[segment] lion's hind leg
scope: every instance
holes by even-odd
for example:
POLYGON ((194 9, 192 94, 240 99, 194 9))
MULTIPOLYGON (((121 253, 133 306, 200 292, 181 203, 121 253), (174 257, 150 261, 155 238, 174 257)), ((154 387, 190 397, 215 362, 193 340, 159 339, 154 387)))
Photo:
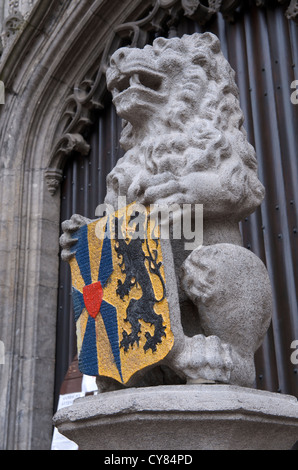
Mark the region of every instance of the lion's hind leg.
POLYGON ((127 311, 127 316, 125 322, 129 323, 131 327, 131 332, 127 334, 127 331, 123 330, 122 340, 119 347, 123 347, 125 351, 128 351, 129 347, 134 345, 136 342, 139 346, 139 334, 141 330, 141 326, 139 321, 140 317, 138 313, 138 305, 139 301, 135 299, 132 299, 129 304, 127 311))
POLYGON ((154 352, 157 348, 157 344, 160 344, 162 340, 162 337, 166 336, 165 329, 167 328, 163 324, 163 319, 162 315, 155 314, 153 307, 154 303, 148 302, 145 307, 143 314, 143 318, 145 322, 154 325, 154 334, 152 335, 148 332, 144 333, 147 340, 144 346, 144 350, 146 351, 150 349, 154 352))

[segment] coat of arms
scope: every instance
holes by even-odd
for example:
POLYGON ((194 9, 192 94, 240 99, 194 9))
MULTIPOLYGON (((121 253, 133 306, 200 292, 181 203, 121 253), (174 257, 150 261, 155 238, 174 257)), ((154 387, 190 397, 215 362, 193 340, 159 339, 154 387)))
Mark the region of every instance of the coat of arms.
POLYGON ((73 301, 77 331, 79 366, 82 373, 89 375, 110 377, 126 385, 133 375, 139 371, 162 361, 172 349, 174 342, 174 336, 171 329, 167 289, 167 283, 164 266, 162 244, 158 233, 152 236, 152 229, 149 224, 148 212, 134 216, 130 210, 131 205, 81 227, 73 236, 77 241, 74 247, 74 256, 69 260, 72 276, 73 301))

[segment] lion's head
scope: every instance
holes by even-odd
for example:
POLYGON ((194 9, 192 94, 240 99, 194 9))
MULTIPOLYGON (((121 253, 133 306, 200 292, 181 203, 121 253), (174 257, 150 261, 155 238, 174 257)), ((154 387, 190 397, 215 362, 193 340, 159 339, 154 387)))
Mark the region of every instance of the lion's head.
POLYGON ((257 167, 254 148, 247 142, 234 72, 222 54, 218 38, 210 33, 196 34, 171 39, 159 38, 143 49, 131 48, 121 48, 113 54, 107 74, 107 85, 113 96, 113 102, 119 115, 123 118, 123 130, 120 142, 126 153, 107 178, 108 188, 106 202, 115 205, 117 196, 127 196, 127 204, 136 200, 144 204, 198 203, 203 204, 205 217, 228 216, 237 220, 254 211, 264 198, 264 189, 257 177, 257 167))

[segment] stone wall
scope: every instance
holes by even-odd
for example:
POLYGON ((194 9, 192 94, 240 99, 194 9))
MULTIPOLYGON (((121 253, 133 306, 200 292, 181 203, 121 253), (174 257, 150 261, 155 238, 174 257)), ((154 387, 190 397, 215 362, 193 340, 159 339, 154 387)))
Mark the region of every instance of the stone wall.
POLYGON ((0 5, 0 31, 1 35, 0 50, 0 57, 4 49, 7 49, 14 39, 20 29, 22 29, 24 23, 29 17, 32 10, 34 6, 39 0, 3 0, 2 5, 0 5))
POLYGON ((39 2, 13 42, 2 57, 0 75, 6 90, 5 105, 0 106, 0 258, 0 288, 1 308, 0 325, 1 339, 5 347, 5 364, 0 366, 0 420, 2 424, 0 439, 0 448, 21 450, 34 449, 49 449, 51 444, 54 386, 56 323, 59 245, 60 193, 51 194, 46 183, 45 172, 49 165, 55 140, 56 127, 70 92, 74 87, 79 74, 85 74, 102 53, 113 24, 123 23, 142 2, 129 0, 116 2, 117 8, 108 1, 97 1, 91 2, 50 0, 39 2))

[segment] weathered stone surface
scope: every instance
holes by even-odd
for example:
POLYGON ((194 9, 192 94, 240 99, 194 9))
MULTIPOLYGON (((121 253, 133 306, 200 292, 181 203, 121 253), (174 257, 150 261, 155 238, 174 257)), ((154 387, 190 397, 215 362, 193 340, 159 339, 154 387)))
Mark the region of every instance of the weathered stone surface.
POLYGON ((110 67, 107 71, 107 85, 113 96, 113 102, 119 116, 125 120, 120 142, 126 153, 108 176, 106 202, 115 206, 119 195, 126 195, 128 204, 135 201, 146 204, 170 204, 177 203, 204 204, 204 217, 212 218, 228 216, 230 220, 239 221, 245 215, 255 210, 264 198, 264 189, 257 177, 255 151, 247 140, 243 125, 243 114, 239 106, 238 93, 233 71, 221 52, 219 39, 211 33, 206 33, 170 39, 157 38, 152 45, 141 50, 136 48, 120 48, 112 55, 110 67))
MULTIPOLYGON (((246 386, 253 386, 255 377, 254 354, 259 347, 268 328, 271 320, 272 304, 272 297, 269 277, 266 269, 260 259, 247 249, 231 244, 217 244, 194 250, 184 263, 182 270, 182 286, 197 307, 202 328, 208 340, 213 335, 220 338, 222 344, 218 341, 209 346, 206 357, 212 357, 213 367, 207 364, 207 370, 201 367, 200 377, 246 386), (225 375, 216 379, 214 374, 218 374, 218 368, 224 368, 225 375), (227 344, 230 348, 228 353, 227 344)), ((202 350, 200 346, 201 338, 195 336, 189 340, 189 348, 193 350, 193 357, 195 365, 198 357, 194 352, 202 350)), ((179 360, 183 361, 183 354, 179 360)), ((184 353, 189 357, 190 353, 184 353)))
POLYGON ((173 386, 154 387, 116 391, 76 400, 71 407, 60 410, 56 415, 54 421, 60 432, 78 444, 81 450, 95 449, 112 450, 224 450, 283 450, 290 449, 298 439, 298 403, 295 397, 227 385, 177 385, 173 386))
MULTIPOLYGON (((107 177, 107 192, 105 203, 117 209, 119 197, 125 196, 127 204, 135 202, 147 205, 170 207, 176 205, 190 204, 194 221, 196 216, 195 205, 203 204, 206 227, 205 246, 188 253, 185 249, 185 233, 178 241, 172 235, 172 247, 175 269, 171 282, 177 284, 181 316, 173 313, 171 321, 176 330, 175 346, 163 362, 187 381, 221 382, 253 387, 255 377, 254 356, 269 326, 272 306, 270 285, 266 269, 257 257, 242 247, 238 224, 242 217, 254 211, 264 198, 264 188, 258 179, 255 152, 247 140, 233 71, 221 52, 219 40, 211 32, 171 39, 159 38, 143 48, 120 48, 112 55, 107 73, 107 85, 112 94, 117 113, 123 118, 123 129, 120 142, 126 153, 107 177)), ((74 243, 73 232, 89 220, 75 214, 71 219, 63 224, 64 234, 61 239, 63 259, 68 260, 74 243)))
MULTIPOLYGON (((0 340, 5 343, 5 364, 0 366, 0 419, 1 423, 0 448, 17 450, 38 449, 49 449, 51 444, 55 370, 57 299, 59 264, 59 226, 61 201, 59 191, 52 197, 46 185, 45 171, 52 163, 50 155, 55 145, 54 136, 61 114, 80 73, 84 78, 98 60, 111 33, 111 27, 125 22, 128 17, 133 17, 140 0, 126 0, 117 4, 117 9, 108 1, 81 2, 50 0, 35 2, 29 19, 24 21, 1 56, 1 79, 5 85, 5 106, 0 105, 0 252, 1 256, 0 281, 1 314, 0 321, 0 340)), ((5 5, 0 5, 0 22, 8 16, 7 4, 19 4, 19 8, 24 17, 31 0, 17 2, 5 0, 5 5)), ((53 176, 60 176, 58 171, 53 176)))
POLYGON ((174 240, 173 255, 176 263, 176 276, 179 283, 181 315, 184 316, 183 291, 197 307, 199 328, 188 322, 188 329, 191 334, 184 339, 184 350, 178 355, 170 355, 167 364, 181 373, 189 380, 207 380, 251 386, 254 381, 254 355, 268 328, 271 315, 271 292, 266 269, 254 255, 237 246, 240 242, 237 224, 240 219, 256 209, 264 198, 264 189, 257 177, 257 167, 254 148, 247 141, 234 73, 221 51, 219 40, 212 34, 206 33, 170 39, 159 38, 142 50, 133 48, 121 48, 112 55, 107 75, 107 85, 112 94, 117 113, 125 120, 120 143, 127 152, 108 176, 106 203, 115 204, 117 196, 126 195, 128 203, 136 200, 144 204, 166 205, 191 203, 194 217, 194 204, 203 204, 207 229, 203 244, 211 247, 194 250, 189 256, 174 240), (204 292, 204 288, 213 292, 212 299, 204 292), (181 263, 186 260, 181 271, 181 263))

